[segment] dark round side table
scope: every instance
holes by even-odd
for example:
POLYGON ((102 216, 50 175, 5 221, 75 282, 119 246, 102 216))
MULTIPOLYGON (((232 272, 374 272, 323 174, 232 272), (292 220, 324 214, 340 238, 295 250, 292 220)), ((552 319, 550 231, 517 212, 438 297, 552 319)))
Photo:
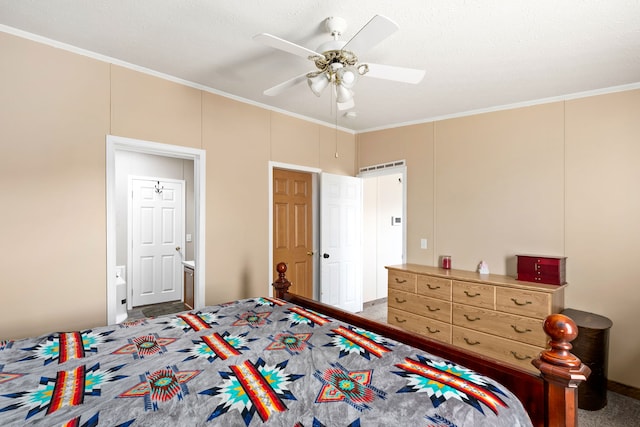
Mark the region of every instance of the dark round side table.
POLYGON ((603 316, 583 311, 572 309, 566 309, 561 313, 573 319, 578 328, 578 337, 572 342, 573 348, 571 352, 582 360, 581 361, 591 369, 591 376, 578 387, 578 408, 588 410, 599 410, 607 405, 607 381, 608 359, 609 331, 613 324, 611 320, 603 316))

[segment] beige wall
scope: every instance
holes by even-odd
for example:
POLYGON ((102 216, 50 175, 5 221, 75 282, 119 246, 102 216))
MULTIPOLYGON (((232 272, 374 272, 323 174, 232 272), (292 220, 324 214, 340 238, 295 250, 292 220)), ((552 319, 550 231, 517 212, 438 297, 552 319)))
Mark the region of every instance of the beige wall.
POLYGON ((406 160, 407 170, 407 216, 406 220, 407 232, 407 262, 430 265, 434 256, 434 245, 433 241, 434 231, 434 167, 433 163, 434 143, 434 123, 421 124, 357 135, 358 149, 358 168, 398 160, 406 160), (420 249, 420 238, 428 238, 428 249, 420 249))
POLYGON ((516 275, 515 254, 531 254, 564 255, 564 202, 563 106, 559 102, 517 110, 510 110, 443 121, 435 123, 435 228, 434 241, 435 255, 451 255, 453 268, 474 270, 481 260, 486 261, 493 273, 516 275))
POLYGON ((408 161, 408 261, 436 266, 440 254, 452 254, 454 268, 474 270, 480 260, 486 260, 493 273, 516 275, 514 254, 527 253, 564 255, 568 256, 566 306, 603 315, 615 322, 611 331, 609 379, 640 388, 640 368, 636 363, 640 355, 640 341, 636 339, 640 298, 640 267, 637 244, 640 239, 640 169, 637 164, 640 159, 640 90, 636 90, 453 119, 428 124, 361 134, 357 136, 359 167, 404 158, 408 161), (430 250, 421 250, 418 244, 421 237, 429 238, 430 250))
POLYGON ((638 247, 640 235, 640 90, 566 102, 566 217, 566 254, 568 258, 567 273, 572 284, 567 291, 568 306, 605 315, 614 322, 611 331, 609 377, 622 383, 640 387, 640 342, 638 328, 640 324, 640 251, 638 247))
POLYGON ((159 78, 151 78, 147 75, 118 66, 110 66, 111 79, 109 88, 111 97, 110 122, 110 131, 112 135, 196 148, 202 148, 202 117, 201 113, 202 97, 201 91, 159 78))
POLYGON ((637 308, 640 302, 640 263, 636 262, 640 209, 638 181, 640 90, 362 134, 355 137, 335 130, 9 35, 0 32, 0 165, 0 198, 10 205, 1 215, 3 285, 0 315, 0 338, 12 338, 52 331, 87 328, 106 323, 105 134, 110 134, 205 149, 207 153, 206 304, 266 293, 268 284, 268 161, 278 161, 353 176, 358 167, 406 158, 408 164, 408 262, 431 264, 445 251, 453 256, 456 268, 473 269, 480 259, 486 259, 494 273, 512 272, 508 259, 517 252, 563 253, 569 257, 567 306, 603 314, 615 321, 611 336, 610 379, 640 388, 640 370, 635 363, 640 355, 640 341, 636 340, 637 308), (429 239, 429 249, 420 249, 419 238, 429 239))
POLYGON ((0 33, 0 183, 2 249, 0 259, 1 283, 0 336, 5 338, 42 333, 46 330, 66 330, 104 323, 106 318, 105 167, 105 136, 109 131, 109 65, 98 61, 0 33))
POLYGON ((243 297, 267 294, 269 285, 268 244, 268 161, 274 161, 318 168, 334 173, 355 175, 355 136, 342 132, 338 135, 339 156, 335 158, 336 134, 333 129, 234 101, 189 87, 43 45, 0 32, 0 94, 0 178, 5 184, 0 189, 0 199, 7 201, 12 209, 3 209, 0 228, 3 241, 0 259, 3 274, 0 317, 0 338, 14 338, 60 330, 83 329, 106 323, 106 271, 105 138, 107 134, 204 149, 207 157, 206 172, 206 268, 205 303, 213 304, 243 297))

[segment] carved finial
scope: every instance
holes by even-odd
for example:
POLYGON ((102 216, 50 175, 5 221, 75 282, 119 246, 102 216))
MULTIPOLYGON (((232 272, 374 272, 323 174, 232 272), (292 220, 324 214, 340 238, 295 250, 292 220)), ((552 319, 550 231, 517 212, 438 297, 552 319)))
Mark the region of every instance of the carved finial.
POLYGON ((275 294, 276 298, 280 298, 280 299, 284 298, 284 294, 288 291, 288 289, 292 284, 286 279, 285 274, 287 270, 287 265, 283 262, 279 262, 276 267, 276 271, 278 272, 278 278, 272 285, 275 289, 275 294))
POLYGON ((581 363, 580 359, 571 353, 572 346, 570 342, 574 340, 578 334, 578 330, 574 321, 570 318, 561 314, 552 314, 545 319, 543 326, 544 331, 551 339, 549 343, 550 349, 545 350, 541 353, 540 358, 549 363, 560 366, 571 367, 579 367, 581 363))
POLYGON ((277 270, 279 274, 279 278, 284 278, 287 268, 286 264, 283 262, 281 262, 277 264, 276 270, 277 270))
POLYGON ((585 381, 591 373, 590 367, 581 363, 580 359, 570 352, 572 346, 570 342, 576 338, 578 334, 577 326, 571 318, 561 314, 552 314, 545 319, 543 329, 550 338, 549 349, 542 351, 538 357, 532 361, 533 365, 538 368, 549 390, 545 394, 545 404, 548 410, 548 417, 546 425, 553 426, 577 427, 577 416, 578 398, 577 389, 581 382, 585 381), (560 400, 559 396, 563 396, 560 400))

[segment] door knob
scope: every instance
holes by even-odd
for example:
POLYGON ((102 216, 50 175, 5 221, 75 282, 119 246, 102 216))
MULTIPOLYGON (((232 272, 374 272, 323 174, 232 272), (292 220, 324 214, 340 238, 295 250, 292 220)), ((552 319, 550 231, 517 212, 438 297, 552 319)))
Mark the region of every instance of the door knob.
POLYGON ((180 251, 181 247, 180 246, 176 246, 175 250, 178 251, 180 251))
POLYGON ((314 252, 312 251, 307 251, 306 255, 307 254, 309 256, 313 256, 314 252))
POLYGON ((325 253, 323 254, 323 258, 327 259, 331 256, 329 254, 325 253))

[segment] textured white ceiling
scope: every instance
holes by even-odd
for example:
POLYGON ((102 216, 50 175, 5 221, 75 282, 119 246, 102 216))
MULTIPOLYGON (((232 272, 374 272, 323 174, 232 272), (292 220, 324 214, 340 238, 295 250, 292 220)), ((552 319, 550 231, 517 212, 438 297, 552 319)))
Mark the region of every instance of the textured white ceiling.
POLYGON ((410 0, 394 1, 372 0, 245 0, 241 1, 197 0, 0 0, 0 30, 21 34, 17 29, 191 82, 238 98, 328 123, 359 131, 427 120, 483 110, 623 86, 640 87, 640 0, 410 0), (400 26, 399 31, 360 57, 359 61, 425 69, 427 74, 421 84, 413 85, 370 78, 360 78, 355 89, 356 118, 347 118, 333 109, 329 90, 318 99, 303 83, 276 97, 263 96, 263 90, 315 68, 310 61, 262 45, 252 40, 254 34, 266 32, 312 49, 330 39, 323 26, 325 17, 338 16, 346 19, 348 26, 342 38, 348 39, 376 14, 387 16, 400 26))

